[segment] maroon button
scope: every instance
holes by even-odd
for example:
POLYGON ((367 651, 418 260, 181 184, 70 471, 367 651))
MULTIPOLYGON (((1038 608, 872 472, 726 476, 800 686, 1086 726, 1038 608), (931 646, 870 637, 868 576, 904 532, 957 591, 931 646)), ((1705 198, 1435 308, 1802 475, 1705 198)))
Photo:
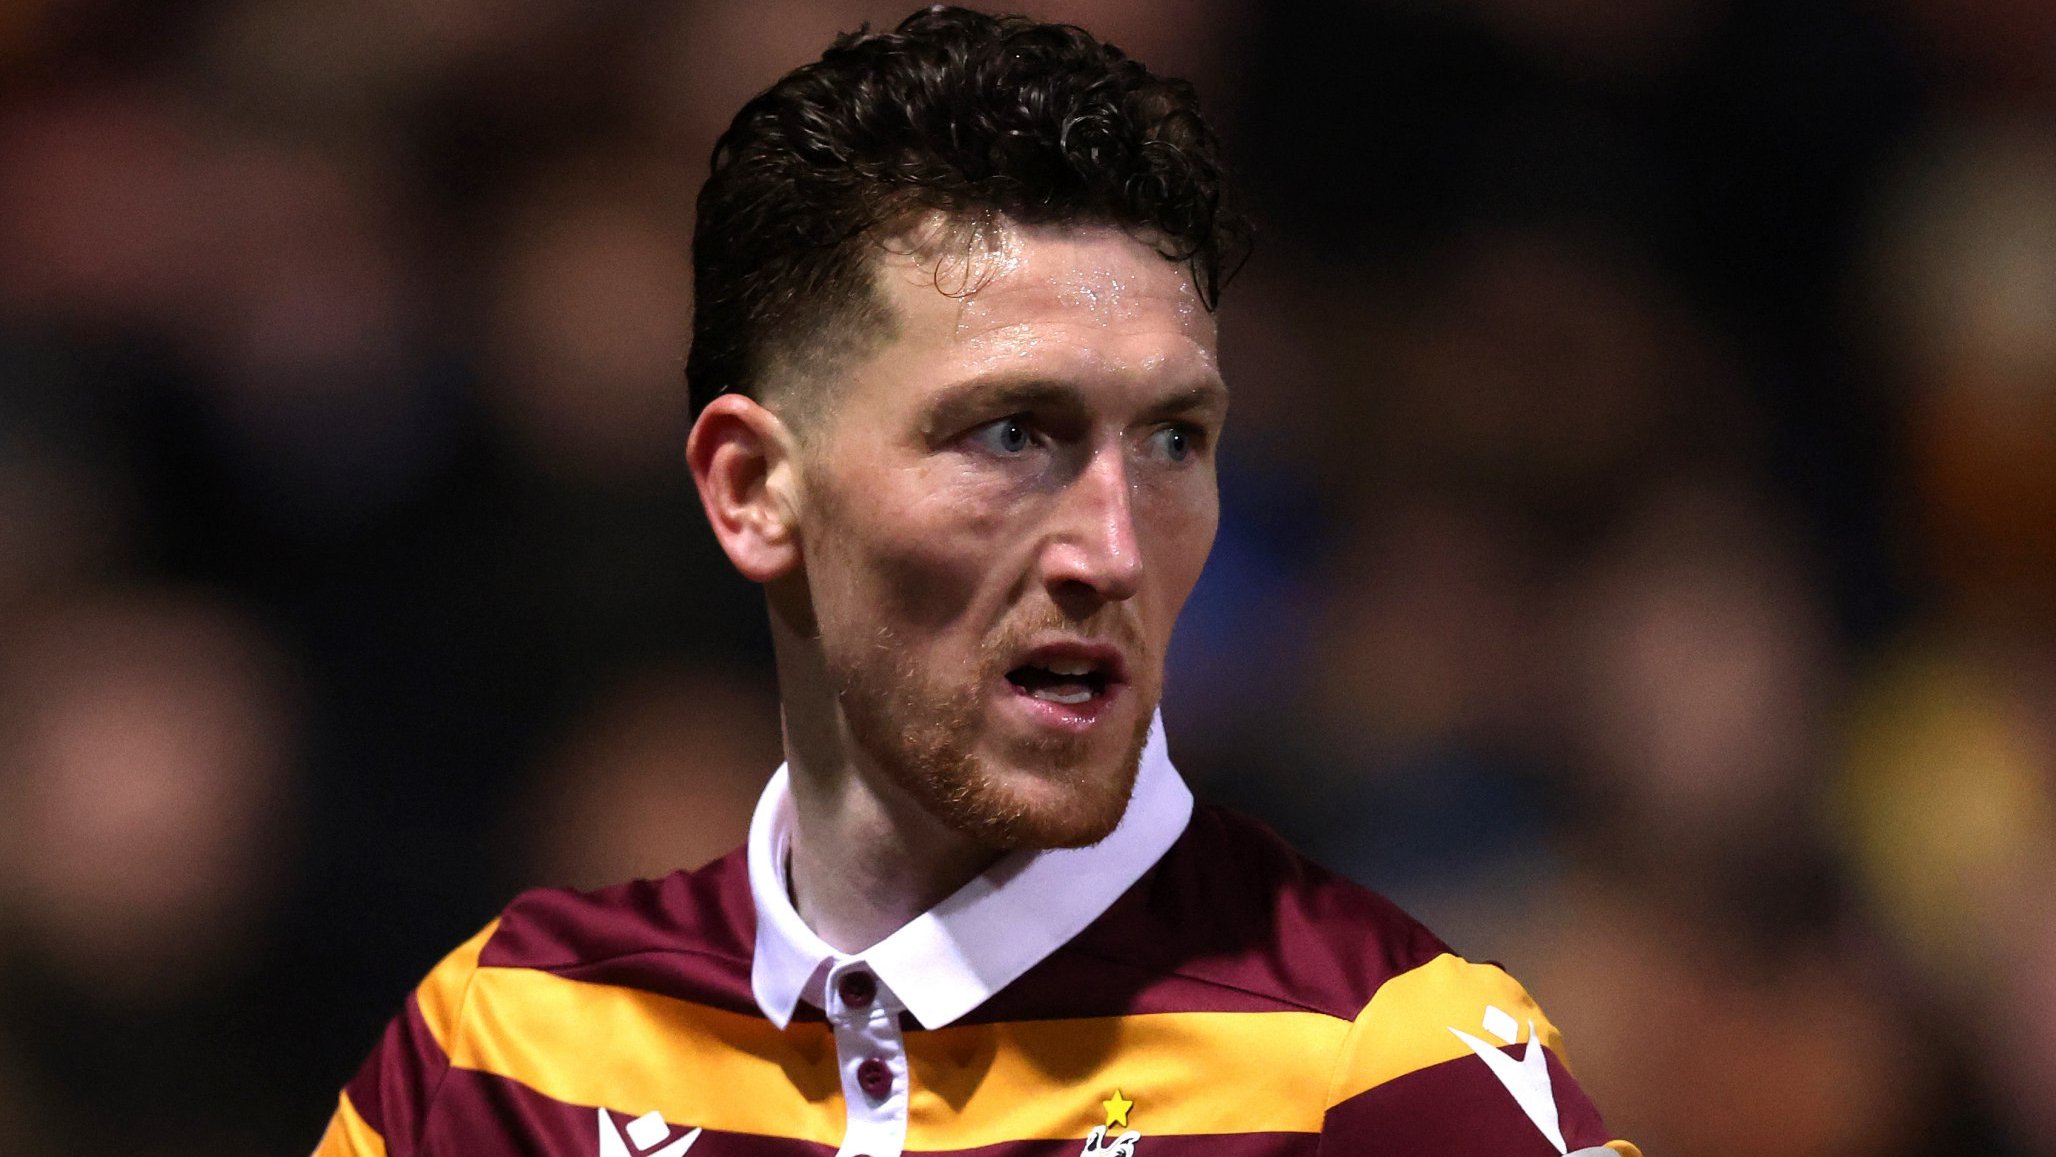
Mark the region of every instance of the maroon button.
POLYGON ((838 991, 844 1005, 853 1008, 862 1008, 868 1006, 876 996, 877 990, 876 980, 870 973, 863 971, 853 971, 843 974, 838 983, 838 991))
POLYGON ((857 1078, 860 1087, 871 1099, 882 1099, 890 1092, 893 1084, 893 1076, 887 1064, 881 1058, 871 1057, 862 1061, 858 1067, 857 1078))

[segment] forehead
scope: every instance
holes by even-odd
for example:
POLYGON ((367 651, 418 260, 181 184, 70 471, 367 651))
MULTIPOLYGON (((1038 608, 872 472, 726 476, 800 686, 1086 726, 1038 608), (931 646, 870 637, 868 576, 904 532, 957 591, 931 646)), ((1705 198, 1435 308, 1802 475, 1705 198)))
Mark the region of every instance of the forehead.
POLYGON ((1077 371, 1122 373, 1155 368, 1215 374, 1215 321, 1198 296, 1187 268, 1121 229, 1110 226, 1030 226, 1003 218, 973 227, 953 227, 934 218, 882 255, 877 265, 877 286, 899 322, 893 347, 903 373, 909 360, 931 360, 939 369, 979 369, 982 362, 1047 358, 1078 363, 1077 371))

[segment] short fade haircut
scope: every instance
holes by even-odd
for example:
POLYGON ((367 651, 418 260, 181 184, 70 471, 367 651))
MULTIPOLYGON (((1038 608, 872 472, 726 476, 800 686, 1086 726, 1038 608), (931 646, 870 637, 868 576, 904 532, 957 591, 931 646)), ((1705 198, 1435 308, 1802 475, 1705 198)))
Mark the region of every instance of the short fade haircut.
POLYGON ((928 210, 973 223, 1001 214, 1025 224, 1108 225, 1123 228, 1189 268, 1199 297, 1209 311, 1248 250, 1248 222, 1228 201, 1220 147, 1189 82, 1160 76, 1079 28, 938 5, 913 14, 889 32, 858 31, 840 36, 819 61, 797 68, 743 107, 713 149, 711 172, 698 198, 694 243, 694 318, 686 381, 694 415, 719 394, 734 392, 760 399, 772 366, 825 367, 890 335, 894 321, 874 282, 873 257, 889 234, 928 210))

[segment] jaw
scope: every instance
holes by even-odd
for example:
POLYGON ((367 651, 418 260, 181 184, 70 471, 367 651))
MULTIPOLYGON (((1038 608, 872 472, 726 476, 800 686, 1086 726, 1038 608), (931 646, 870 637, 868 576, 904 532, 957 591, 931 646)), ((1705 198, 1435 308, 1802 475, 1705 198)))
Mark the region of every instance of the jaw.
POLYGON ((823 790, 848 804, 851 790, 876 798, 864 806, 885 819, 911 802, 929 823, 902 814, 886 837, 932 842, 934 823, 985 850, 1085 845, 1105 837, 1124 813, 1162 678, 1134 606, 1111 603, 1081 621, 1054 607, 987 606, 969 590, 920 600, 925 608, 954 607, 948 627, 897 613, 908 587, 859 566, 825 567, 855 584, 822 586, 823 566, 802 573, 793 600, 805 614, 773 614, 790 761, 825 781, 849 781, 823 790), (962 630, 966 622, 990 621, 985 630, 962 630))
POLYGON ((1004 847, 1077 847, 1097 842, 1111 832, 1125 811, 1155 707, 1154 680, 1141 687, 1127 681, 1125 670, 1119 679, 1101 684, 1060 684, 1030 689, 1033 681, 996 675, 987 681, 981 732, 975 747, 976 777, 982 791, 1010 815, 1006 831, 986 834, 1004 847))

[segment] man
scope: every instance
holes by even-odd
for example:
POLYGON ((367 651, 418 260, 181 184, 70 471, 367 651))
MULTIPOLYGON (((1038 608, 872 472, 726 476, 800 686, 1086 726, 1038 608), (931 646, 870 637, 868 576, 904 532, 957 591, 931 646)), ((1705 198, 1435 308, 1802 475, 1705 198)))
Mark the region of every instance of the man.
POLYGON ((1496 967, 1465 962, 1386 901, 1307 864, 1256 824, 1194 801, 1171 765, 1156 710, 1171 627, 1208 554, 1218 515, 1213 456, 1227 407, 1211 309, 1242 232, 1223 202, 1217 147, 1185 84, 1159 78, 1078 30, 933 8, 885 34, 851 36, 747 105, 719 144, 699 207, 691 387, 701 408, 686 453, 713 530, 735 567, 767 591, 788 755, 763 794, 746 848, 697 871, 594 893, 531 892, 431 973, 345 1094, 319 1154, 871 1155, 967 1150, 994 1154, 1623 1154, 1561 1064, 1556 1032, 1519 986, 1496 967))

